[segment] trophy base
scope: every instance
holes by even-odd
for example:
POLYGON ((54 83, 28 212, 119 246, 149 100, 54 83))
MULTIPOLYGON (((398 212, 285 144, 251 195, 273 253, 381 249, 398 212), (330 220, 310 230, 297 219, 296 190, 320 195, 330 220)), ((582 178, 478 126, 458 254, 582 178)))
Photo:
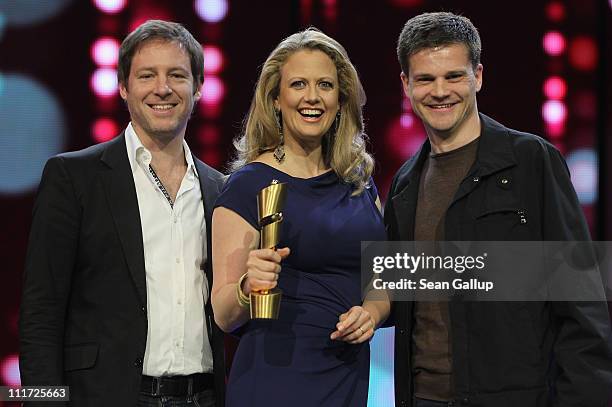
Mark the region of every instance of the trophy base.
POLYGON ((265 293, 253 292, 250 295, 250 319, 278 319, 282 294, 281 290, 276 288, 265 293))

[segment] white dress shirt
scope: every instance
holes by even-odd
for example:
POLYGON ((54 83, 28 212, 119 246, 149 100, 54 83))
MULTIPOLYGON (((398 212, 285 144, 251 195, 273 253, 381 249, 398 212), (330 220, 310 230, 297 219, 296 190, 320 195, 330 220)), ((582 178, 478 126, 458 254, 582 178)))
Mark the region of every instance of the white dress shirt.
POLYGON ((156 377, 161 376, 184 375, 203 372, 212 373, 212 352, 206 326, 204 306, 208 300, 208 283, 204 270, 206 259, 206 228, 202 196, 198 176, 190 150, 184 140, 183 145, 187 169, 172 207, 158 186, 149 169, 152 157, 150 152, 144 147, 130 123, 125 131, 127 151, 136 189, 142 230, 146 277, 148 328, 143 367, 143 374, 156 377))

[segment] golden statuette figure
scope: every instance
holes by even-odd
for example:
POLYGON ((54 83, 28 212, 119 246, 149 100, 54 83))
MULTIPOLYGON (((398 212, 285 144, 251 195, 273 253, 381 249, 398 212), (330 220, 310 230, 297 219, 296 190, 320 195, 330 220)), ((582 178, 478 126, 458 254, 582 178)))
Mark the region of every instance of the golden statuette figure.
MULTIPOLYGON (((260 248, 267 248, 276 249, 280 239, 281 224, 283 220, 283 211, 285 202, 287 185, 286 183, 280 183, 276 180, 272 180, 271 184, 267 187, 263 188, 257 195, 258 217, 260 229, 260 248)), ((279 313, 282 291, 277 288, 270 290, 266 290, 252 291, 250 295, 250 315, 251 319, 277 319, 279 313)))

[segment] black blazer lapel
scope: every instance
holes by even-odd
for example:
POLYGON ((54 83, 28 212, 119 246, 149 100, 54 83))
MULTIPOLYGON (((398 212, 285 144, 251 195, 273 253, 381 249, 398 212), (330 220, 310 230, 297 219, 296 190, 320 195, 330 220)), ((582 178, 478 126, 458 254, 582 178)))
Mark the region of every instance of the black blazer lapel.
POLYGON ((211 239, 212 214, 215 202, 221 190, 222 182, 215 171, 210 170, 207 166, 194 156, 194 162, 198 173, 204 209, 206 226, 207 252, 208 257, 207 260, 206 274, 210 285, 212 284, 211 239))
POLYGON ((143 306, 147 305, 144 253, 141 222, 135 186, 128 158, 124 132, 114 140, 110 142, 102 155, 101 159, 109 168, 104 181, 107 199, 114 220, 114 224, 120 239, 123 248, 123 252, 130 273, 143 306))
POLYGON ((208 228, 212 220, 212 213, 215 201, 220 191, 219 180, 213 176, 205 164, 194 157, 195 165, 199 176, 199 180, 202 193, 207 227, 208 228))

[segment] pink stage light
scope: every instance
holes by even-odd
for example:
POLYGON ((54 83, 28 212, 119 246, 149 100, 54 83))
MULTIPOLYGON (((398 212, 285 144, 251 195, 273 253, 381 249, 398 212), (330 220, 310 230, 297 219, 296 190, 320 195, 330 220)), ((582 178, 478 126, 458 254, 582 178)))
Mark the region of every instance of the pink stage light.
POLYGON ((546 133, 550 139, 558 141, 560 139, 562 139, 565 133, 565 122, 560 122, 554 123, 550 122, 546 122, 545 127, 546 133))
POLYGON ((551 124, 555 124, 564 123, 567 117, 567 110, 565 105, 563 102, 556 100, 549 100, 544 103, 542 110, 542 116, 545 122, 551 124))
POLYGON ((2 380, 6 385, 11 386, 20 386, 20 381, 19 362, 18 357, 15 353, 14 355, 10 355, 3 360, 1 367, 2 380))
POLYGON ((108 97, 113 96, 117 93, 118 89, 117 76, 117 70, 110 68, 98 68, 93 74, 91 80, 91 87, 97 96, 104 97, 108 97))
POLYGON ((556 31, 549 31, 544 35, 543 40, 543 47, 546 53, 553 56, 557 56, 562 54, 565 50, 566 46, 566 41, 564 36, 560 33, 556 31))
POLYGON ((390 152, 399 158, 404 160, 412 156, 420 147, 426 137, 425 131, 420 122, 415 120, 410 113, 404 113, 398 118, 391 121, 387 129, 386 136, 386 143, 390 152))
POLYGON ((117 65, 120 43, 116 39, 109 37, 102 37, 95 41, 92 46, 91 51, 91 55, 95 63, 100 66, 107 67, 113 67, 117 65))
POLYGON ((222 53, 218 46, 203 46, 204 60, 204 71, 207 75, 211 74, 215 74, 219 73, 222 69, 224 64, 224 58, 222 53))
POLYGON ((545 80, 543 87, 544 94, 548 99, 552 99, 557 100, 562 99, 566 96, 567 90, 567 86, 565 81, 563 78, 556 76, 551 76, 545 80))
POLYGON ((578 70, 587 71, 592 71, 596 69, 598 61, 598 48, 593 38, 588 36, 578 36, 570 42, 569 51, 568 49, 570 63, 578 70))
POLYGON ((94 0, 93 2, 97 8, 106 13, 111 14, 115 14, 119 12, 124 8, 126 4, 126 0, 94 0))
POLYGON ((117 124, 114 120, 107 118, 99 118, 93 123, 92 128, 92 135, 94 139, 97 143, 105 142, 110 140, 114 138, 118 133, 118 128, 117 124))
POLYGON ((222 20, 226 17, 228 10, 228 5, 227 0, 195 0, 194 4, 194 8, 197 14, 203 21, 211 23, 216 23, 222 20))
POLYGON ((410 128, 413 126, 414 122, 414 116, 410 113, 405 113, 401 115, 400 119, 400 123, 403 128, 410 128))
POLYGON ((202 95, 201 102, 208 105, 211 104, 219 104, 223 98, 225 93, 225 85, 218 77, 214 76, 205 76, 204 82, 202 90, 202 95))

